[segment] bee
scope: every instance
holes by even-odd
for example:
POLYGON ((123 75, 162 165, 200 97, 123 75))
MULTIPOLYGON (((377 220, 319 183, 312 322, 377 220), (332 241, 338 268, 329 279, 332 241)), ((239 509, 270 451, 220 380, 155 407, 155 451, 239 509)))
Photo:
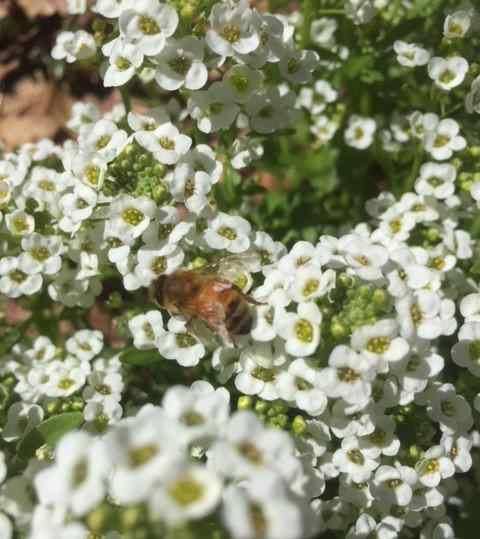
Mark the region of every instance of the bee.
POLYGON ((248 254, 242 261, 236 256, 225 257, 215 263, 200 269, 180 269, 168 275, 162 275, 153 284, 152 296, 154 300, 160 307, 165 309, 172 315, 182 315, 188 323, 199 321, 204 324, 216 335, 220 336, 225 343, 235 343, 235 337, 249 334, 254 320, 249 306, 260 304, 243 291, 251 280, 250 272, 248 268, 248 254))

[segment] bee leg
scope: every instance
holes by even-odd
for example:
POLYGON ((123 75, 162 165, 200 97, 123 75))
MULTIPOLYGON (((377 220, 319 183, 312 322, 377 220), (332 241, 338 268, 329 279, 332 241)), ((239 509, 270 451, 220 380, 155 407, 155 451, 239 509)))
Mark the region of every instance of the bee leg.
POLYGON ((264 302, 260 302, 256 300, 250 296, 245 294, 244 296, 247 302, 253 305, 259 306, 264 305, 268 304, 264 302))

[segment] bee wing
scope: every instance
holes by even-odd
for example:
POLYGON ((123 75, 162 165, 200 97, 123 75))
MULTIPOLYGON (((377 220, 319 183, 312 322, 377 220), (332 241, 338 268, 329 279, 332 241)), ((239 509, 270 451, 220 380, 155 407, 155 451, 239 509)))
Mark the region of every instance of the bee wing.
POLYGON ((219 276, 233 283, 245 293, 249 290, 253 282, 251 274, 261 270, 261 257, 256 251, 251 251, 240 255, 230 255, 217 259, 203 269, 208 272, 214 272, 219 276))

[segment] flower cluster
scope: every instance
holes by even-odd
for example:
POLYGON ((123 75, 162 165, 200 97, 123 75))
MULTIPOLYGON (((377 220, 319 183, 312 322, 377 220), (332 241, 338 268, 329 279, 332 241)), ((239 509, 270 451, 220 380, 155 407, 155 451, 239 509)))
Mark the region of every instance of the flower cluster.
POLYGON ((222 388, 215 390, 208 382, 197 381, 191 387, 177 386, 168 389, 161 406, 146 405, 134 416, 120 421, 102 438, 95 438, 83 431, 67 434, 57 446, 55 462, 39 471, 33 481, 39 502, 33 512, 30 537, 87 537, 89 528, 93 533, 102 534, 108 525, 109 536, 141 530, 159 536, 191 523, 200 530, 214 524, 229 531, 231 537, 275 537, 296 538, 308 533, 306 515, 309 509, 302 504, 306 496, 312 497, 317 494, 314 471, 296 456, 293 442, 287 433, 264 426, 252 412, 240 411, 229 415, 229 392, 222 388))

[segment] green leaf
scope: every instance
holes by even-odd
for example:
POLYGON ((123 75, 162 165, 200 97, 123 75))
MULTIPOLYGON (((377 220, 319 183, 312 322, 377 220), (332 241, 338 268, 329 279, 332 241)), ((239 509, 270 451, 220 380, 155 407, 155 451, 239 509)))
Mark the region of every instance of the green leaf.
POLYGON ((10 330, 7 334, 2 336, 0 342, 0 355, 3 355, 9 352, 12 347, 19 341, 22 336, 22 332, 18 328, 10 330))
POLYGON ((163 360, 164 359, 157 351, 153 350, 139 350, 132 348, 119 355, 121 362, 126 364, 138 366, 148 366, 163 360))
POLYGON ((68 412, 49 418, 42 422, 24 436, 17 445, 17 453, 20 458, 27 459, 33 456, 38 448, 45 444, 54 447, 63 436, 70 431, 79 428, 82 424, 84 420, 82 412, 68 412))

